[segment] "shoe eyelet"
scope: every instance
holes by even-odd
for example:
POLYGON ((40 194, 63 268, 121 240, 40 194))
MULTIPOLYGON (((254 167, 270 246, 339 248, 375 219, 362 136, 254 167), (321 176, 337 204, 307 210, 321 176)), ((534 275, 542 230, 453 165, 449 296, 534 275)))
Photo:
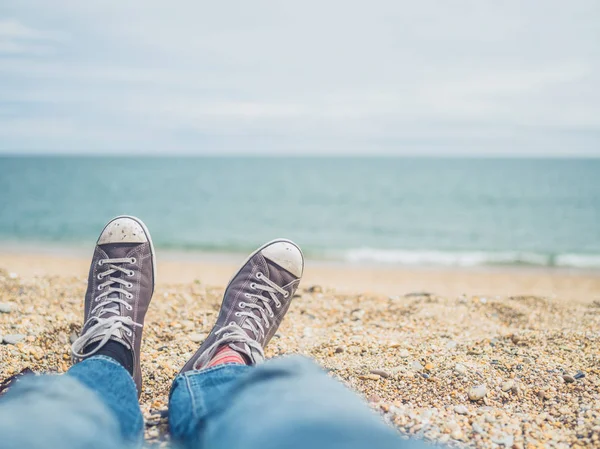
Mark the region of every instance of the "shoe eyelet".
POLYGON ((128 311, 132 311, 133 309, 134 308, 130 305, 127 305, 126 308, 128 311))
POLYGON ((250 298, 250 295, 247 293, 246 293, 243 295, 247 298, 250 298))
POLYGON ((277 309, 281 308, 282 304, 281 303, 277 303, 276 306, 277 309))
POLYGON ((271 312, 268 316, 271 318, 275 317, 274 316, 273 312, 272 314, 271 312))
POLYGON ((232 321, 227 325, 232 326, 236 325, 237 324, 233 321, 232 321))
POLYGON ((264 276, 262 272, 257 272, 256 277, 258 279, 262 279, 263 275, 264 276))
POLYGON ((98 262, 98 266, 103 266, 104 263, 102 259, 101 258, 98 262))
POLYGON ((128 283, 127 286, 127 288, 132 288, 133 286, 133 284, 132 283, 128 283))
POLYGON ((127 318, 127 321, 132 322, 133 320, 129 315, 127 318))
POLYGON ((99 291, 103 290, 103 286, 102 285, 98 285, 97 288, 99 291))
POLYGON ((137 259, 133 257, 130 259, 130 263, 133 264, 135 264, 137 261, 137 259))
POLYGON ((242 315, 238 312, 236 312, 235 315, 236 317, 240 317, 242 315))
POLYGON ((128 298, 126 299, 132 299, 133 297, 133 295, 132 294, 128 294, 126 297, 128 298))
POLYGON ((286 292, 283 296, 285 297, 283 298, 288 298, 289 296, 289 292, 286 292))
POLYGON ((256 289, 256 282, 255 284, 254 282, 250 284, 250 288, 252 289, 256 289))
POLYGON ((103 278, 101 274, 100 273, 97 275, 97 279, 99 280, 103 280, 101 279, 103 278))
POLYGON ((131 337, 133 334, 130 330, 129 332, 128 330, 127 335, 131 337))
POLYGON ((241 308, 245 308, 246 304, 243 302, 241 302, 237 305, 241 308))
POLYGON ((128 277, 133 277, 135 273, 134 272, 133 270, 130 270, 127 274, 128 277))

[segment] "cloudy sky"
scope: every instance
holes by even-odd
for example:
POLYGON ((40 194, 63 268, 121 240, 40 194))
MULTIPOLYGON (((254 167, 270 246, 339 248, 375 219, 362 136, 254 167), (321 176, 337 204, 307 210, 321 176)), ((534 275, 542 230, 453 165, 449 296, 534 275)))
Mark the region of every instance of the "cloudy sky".
POLYGON ((429 1, 372 0, 232 1, 3 0, 0 4, 0 152, 69 153, 181 153, 370 154, 587 155, 600 156, 600 2, 596 0, 447 0, 429 1))

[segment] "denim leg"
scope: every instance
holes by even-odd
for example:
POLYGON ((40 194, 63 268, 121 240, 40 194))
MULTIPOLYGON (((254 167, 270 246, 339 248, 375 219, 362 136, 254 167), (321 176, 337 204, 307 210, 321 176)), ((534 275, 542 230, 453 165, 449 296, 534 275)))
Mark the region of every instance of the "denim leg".
MULTIPOLYGON (((29 376, 21 380, 0 399, 0 448, 5 449, 45 449, 50 448, 73 449, 123 449, 133 447, 123 439, 118 417, 100 397, 76 378, 81 374, 85 378, 85 365, 76 369, 72 369, 74 375, 55 375, 29 376)), ((104 378, 107 385, 112 370, 102 361, 92 362, 85 361, 88 370, 95 369, 97 378, 104 378)), ((119 385, 121 375, 111 377, 115 386, 119 385)))
POLYGON ((138 400, 137 390, 133 378, 120 364, 110 357, 100 355, 91 357, 72 366, 66 374, 76 379, 95 393, 115 416, 117 420, 121 437, 127 442, 142 445, 144 424, 138 400))
POLYGON ((189 449, 339 449, 371 449, 414 448, 424 447, 423 443, 402 440, 395 430, 386 425, 359 397, 328 376, 308 359, 296 356, 271 360, 256 367, 233 365, 224 365, 201 371, 188 372, 176 378, 170 397, 170 425, 173 438, 189 449))

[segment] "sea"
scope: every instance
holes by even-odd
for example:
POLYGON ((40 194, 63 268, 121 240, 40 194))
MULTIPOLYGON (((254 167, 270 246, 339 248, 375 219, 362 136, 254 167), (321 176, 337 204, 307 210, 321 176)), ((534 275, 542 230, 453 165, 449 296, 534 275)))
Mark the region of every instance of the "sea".
POLYGON ((343 262, 427 266, 531 266, 600 269, 600 159, 540 159, 329 157, 149 157, 0 156, 0 246, 70 248, 91 247, 108 219, 124 213, 142 218, 151 231, 157 251, 200 253, 244 253, 273 238, 284 237, 297 241, 309 258, 343 262))

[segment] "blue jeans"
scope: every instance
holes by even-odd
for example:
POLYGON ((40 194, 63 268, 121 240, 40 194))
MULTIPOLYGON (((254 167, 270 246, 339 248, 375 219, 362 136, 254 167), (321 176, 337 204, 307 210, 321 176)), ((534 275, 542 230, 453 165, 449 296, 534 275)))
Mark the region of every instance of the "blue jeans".
MULTIPOLYGON (((422 443, 402 440, 394 430, 383 423, 360 399, 305 358, 295 356, 270 360, 260 366, 249 366, 226 364, 200 371, 193 371, 177 376, 171 389, 169 408, 169 424, 173 440, 184 449, 358 449, 419 448, 422 443)), ((95 356, 73 366, 66 375, 37 376, 22 380, 0 400, 0 449, 80 448, 93 449, 123 449, 140 446, 143 438, 143 421, 133 380, 123 368, 107 356, 95 356)))

